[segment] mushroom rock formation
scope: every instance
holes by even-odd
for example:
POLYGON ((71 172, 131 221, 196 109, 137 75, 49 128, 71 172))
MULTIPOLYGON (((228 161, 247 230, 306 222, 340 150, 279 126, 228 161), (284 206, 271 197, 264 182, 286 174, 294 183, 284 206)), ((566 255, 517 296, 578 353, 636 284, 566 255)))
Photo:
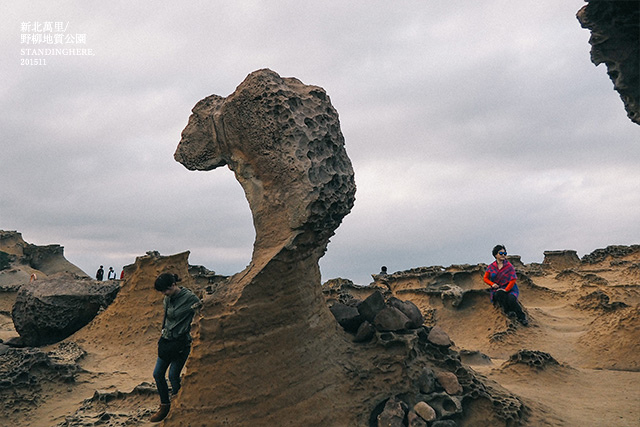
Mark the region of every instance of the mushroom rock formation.
POLYGON ((304 84, 295 78, 283 78, 271 70, 265 69, 251 73, 228 98, 212 95, 195 104, 174 158, 190 170, 210 170, 225 164, 233 171, 244 190, 252 212, 256 236, 250 265, 205 300, 198 325, 183 387, 166 423, 180 426, 186 419, 193 425, 211 425, 225 422, 231 425, 250 425, 258 420, 276 425, 335 425, 354 416, 348 402, 344 374, 334 357, 346 343, 340 336, 322 293, 318 260, 325 252, 329 239, 354 204, 355 186, 353 170, 345 149, 337 112, 323 88, 304 84))
POLYGON ((604 62, 607 67, 607 72, 614 84, 614 88, 620 95, 630 120, 640 125, 640 4, 637 0, 631 1, 587 0, 588 4, 582 7, 577 14, 577 18, 582 27, 591 30, 591 36, 589 40, 591 47, 591 60, 596 66, 604 62))
MULTIPOLYGON (((468 400, 486 399, 493 412, 486 415, 490 425, 511 425, 523 415, 524 405, 505 391, 481 383, 470 370, 465 369, 451 348, 428 341, 429 330, 423 327, 400 333, 374 331, 359 343, 339 326, 326 303, 320 282, 319 259, 324 253, 330 237, 353 206, 355 191, 353 171, 347 156, 337 114, 324 90, 264 69, 250 74, 228 98, 212 95, 196 103, 174 157, 189 169, 210 170, 227 164, 242 185, 251 208, 256 235, 250 266, 207 294, 193 330, 194 340, 182 387, 165 422, 166 426, 256 425, 291 426, 376 425, 386 403, 400 395, 413 407, 420 399, 439 408, 468 400), (456 373, 465 394, 451 397, 439 390, 423 392, 420 385, 428 366, 456 373)), ((436 408, 439 417, 463 417, 462 411, 446 412, 436 408)))

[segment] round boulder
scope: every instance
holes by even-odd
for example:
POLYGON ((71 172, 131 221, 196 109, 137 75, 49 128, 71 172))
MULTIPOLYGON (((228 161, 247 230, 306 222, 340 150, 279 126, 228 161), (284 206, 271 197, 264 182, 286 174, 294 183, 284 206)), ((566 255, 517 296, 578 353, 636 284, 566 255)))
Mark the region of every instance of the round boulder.
POLYGON ((44 280, 39 280, 22 286, 19 291, 12 312, 13 321, 15 328, 27 346, 39 346, 51 344, 63 340, 90 322, 97 314, 100 309, 109 305, 115 298, 120 288, 116 281, 99 282, 67 273, 61 273, 44 280))

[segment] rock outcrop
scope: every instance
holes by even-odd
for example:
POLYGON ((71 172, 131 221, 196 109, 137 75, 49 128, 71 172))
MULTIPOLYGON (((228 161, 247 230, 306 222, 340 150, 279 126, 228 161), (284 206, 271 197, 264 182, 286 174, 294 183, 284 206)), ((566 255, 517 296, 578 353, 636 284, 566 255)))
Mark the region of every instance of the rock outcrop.
POLYGON ((46 388, 48 393, 57 392, 63 384, 73 383, 81 369, 78 362, 86 354, 84 350, 74 343, 61 343, 51 350, 47 352, 37 348, 8 348, 0 354, 0 404, 0 419, 7 420, 7 416, 13 413, 29 411, 38 406, 44 398, 46 388))
MULTIPOLYGON (((417 326, 397 306, 410 311, 401 300, 394 301, 393 313, 373 331, 375 340, 357 342, 339 327, 326 304, 321 287, 318 260, 324 254, 330 237, 354 204, 355 185, 352 167, 346 152, 337 114, 323 88, 306 85, 294 78, 283 78, 269 69, 251 73, 228 98, 211 95, 196 104, 175 154, 175 159, 192 170, 210 170, 227 164, 243 187, 253 215, 256 236, 251 264, 207 295, 194 332, 194 341, 185 380, 164 425, 225 425, 245 426, 254 425, 378 425, 378 419, 389 401, 401 400, 409 408, 422 401, 431 405, 440 421, 463 417, 462 399, 483 400, 493 409, 486 417, 494 425, 512 425, 522 418, 525 406, 515 397, 482 384, 472 372, 462 367, 458 355, 447 346, 429 342, 432 329, 417 326), (454 372, 463 390, 461 397, 451 396, 437 384, 429 366, 435 371, 454 372), (431 382, 434 386, 421 391, 421 386, 431 382)), ((389 404, 396 416, 404 417, 404 404, 389 404)))
POLYGON ((64 248, 56 244, 41 246, 28 243, 23 240, 21 233, 14 231, 8 231, 0 230, 0 290, 16 290, 22 285, 30 282, 33 273, 39 280, 58 273, 70 273, 82 277, 88 277, 88 275, 64 257, 64 248))
POLYGON ((26 346, 38 346, 50 344, 63 340, 89 323, 97 314, 100 310, 106 308, 115 298, 120 288, 116 281, 100 282, 67 273, 61 273, 22 286, 19 291, 12 312, 12 316, 15 328, 26 346))
POLYGON ((544 257, 543 264, 557 270, 562 270, 574 268, 580 264, 580 259, 578 256, 576 251, 572 250, 560 250, 556 251, 544 251, 544 257))
POLYGON ((585 0, 589 3, 583 7, 577 12, 577 17, 582 27, 590 30, 591 60, 596 66, 602 63, 606 65, 608 74, 614 85, 614 89, 619 93, 629 118, 635 123, 640 125, 640 2, 633 1, 585 0))
POLYGON ((327 401, 334 401, 334 393, 346 394, 347 385, 340 385, 344 373, 335 359, 343 342, 337 333, 334 319, 325 304, 321 289, 318 262, 335 230, 354 204, 355 185, 352 167, 345 150, 337 113, 325 91, 321 87, 305 85, 295 78, 283 78, 268 69, 253 72, 228 98, 212 95, 197 103, 175 154, 175 159, 191 170, 209 170, 227 164, 244 189, 252 211, 256 237, 251 263, 244 271, 231 277, 228 283, 206 298, 188 366, 188 371, 179 401, 166 421, 167 425, 179 425, 185 418, 197 423, 248 425, 257 422, 278 424, 333 425, 350 409, 350 402, 340 402, 330 410, 321 410, 327 401))

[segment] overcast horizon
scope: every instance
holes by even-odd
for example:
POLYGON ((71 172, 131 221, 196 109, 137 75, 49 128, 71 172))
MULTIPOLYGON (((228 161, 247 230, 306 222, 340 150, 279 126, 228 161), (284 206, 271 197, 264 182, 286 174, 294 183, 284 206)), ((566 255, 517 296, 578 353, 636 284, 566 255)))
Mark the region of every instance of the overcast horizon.
POLYGON ((334 234, 320 263, 323 281, 340 276, 367 285, 383 264, 392 272, 423 266, 489 263, 493 246, 500 243, 525 263, 542 262, 544 250, 576 250, 580 257, 606 246, 640 244, 640 127, 630 121, 605 69, 590 62, 589 31, 580 27, 575 15, 585 3, 581 0, 522 2, 328 1, 156 2, 8 2, 0 4, 5 23, 0 29, 1 70, 6 82, 0 90, 2 151, 0 198, 0 229, 21 231, 25 241, 38 245, 61 244, 67 259, 92 277, 100 264, 119 270, 152 249, 166 256, 190 250, 190 263, 230 276, 250 263, 254 233, 249 207, 239 184, 227 167, 207 172, 190 172, 172 158, 194 104, 211 93, 228 97, 250 72, 265 68, 325 89, 339 115, 357 186, 355 206, 334 234))

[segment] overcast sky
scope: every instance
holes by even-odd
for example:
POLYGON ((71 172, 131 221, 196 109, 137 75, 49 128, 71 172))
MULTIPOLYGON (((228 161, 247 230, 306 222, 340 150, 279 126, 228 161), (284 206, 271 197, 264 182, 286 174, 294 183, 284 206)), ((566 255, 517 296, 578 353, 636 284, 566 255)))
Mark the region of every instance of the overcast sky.
POLYGON ((581 28, 574 14, 585 4, 582 0, 490 1, 281 1, 40 1, 2 1, 0 84, 0 229, 20 231, 27 243, 63 245, 66 258, 92 276, 100 264, 120 269, 151 249, 166 255, 190 250, 190 262, 229 276, 243 269, 250 261, 254 232, 245 195, 229 169, 190 173, 172 157, 195 102, 211 94, 229 96, 250 72, 264 67, 325 89, 338 112, 357 183, 356 205, 338 229, 320 263, 324 280, 341 276, 366 285, 383 264, 392 272, 423 266, 491 262, 491 247, 500 242, 526 263, 542 262, 544 250, 574 249, 581 256, 611 244, 640 244, 640 127, 630 121, 603 65, 595 67, 590 61, 589 31, 581 28), (92 49, 93 56, 33 56, 23 49, 92 49), (43 58, 46 65, 21 65, 43 58))

